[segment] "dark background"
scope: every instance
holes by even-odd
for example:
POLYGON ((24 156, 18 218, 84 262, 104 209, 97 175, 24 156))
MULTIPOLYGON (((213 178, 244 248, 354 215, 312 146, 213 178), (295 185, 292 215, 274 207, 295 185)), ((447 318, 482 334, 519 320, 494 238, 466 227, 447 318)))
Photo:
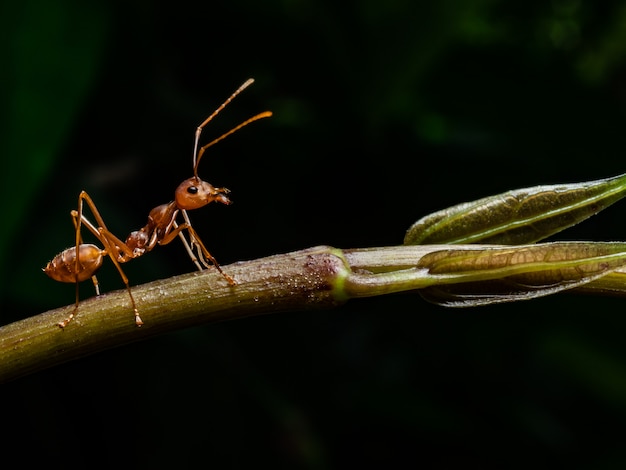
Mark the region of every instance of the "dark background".
MULTIPOLYGON (((2 229, 0 236, 2 324, 73 302, 74 287, 53 282, 39 270, 53 255, 73 243, 70 213, 82 188, 91 194, 112 231, 122 237, 144 225, 149 209, 170 200, 178 183, 190 175, 194 128, 248 76, 257 80, 204 131, 205 142, 259 111, 271 109, 275 117, 256 123, 209 150, 199 174, 214 185, 230 187, 234 206, 213 205, 191 214, 195 227, 221 264, 324 244, 345 248, 400 244, 406 229, 421 216, 453 204, 520 187, 590 180, 625 173, 626 126, 626 2, 581 0, 523 1, 238 1, 188 2, 29 0, 0 7, 2 76, 0 122, 2 229)), ((416 294, 353 301, 336 310, 272 315, 183 331, 82 359, 0 386, 3 458, 28 466, 57 464, 69 468, 350 468, 376 466, 385 468, 532 467, 623 468, 626 463, 626 303, 618 299, 561 295, 521 303, 452 311, 426 303, 416 294)), ((194 270, 181 247, 176 242, 124 267, 133 285, 194 270)), ((620 204, 561 235, 558 239, 625 240, 624 204, 620 204)), ((109 262, 99 276, 104 291, 119 289, 122 283, 109 262)), ((84 283, 82 296, 92 296, 90 284, 84 283)))

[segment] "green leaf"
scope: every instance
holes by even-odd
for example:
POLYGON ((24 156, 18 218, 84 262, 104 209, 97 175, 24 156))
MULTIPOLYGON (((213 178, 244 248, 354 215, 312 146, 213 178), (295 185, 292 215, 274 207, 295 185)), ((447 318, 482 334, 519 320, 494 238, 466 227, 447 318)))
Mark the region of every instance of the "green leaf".
POLYGON ((626 174, 615 177, 582 183, 539 186, 511 191, 470 202, 463 203, 431 214, 421 219, 409 228, 404 239, 404 245, 423 244, 468 244, 475 243, 516 245, 536 242, 574 225, 606 208, 626 195, 626 174))
POLYGON ((418 267, 426 268, 435 285, 419 291, 422 297, 436 304, 455 307, 465 307, 529 299, 579 287, 606 275, 626 265, 626 243, 568 242, 549 243, 511 247, 484 247, 473 250, 452 248, 429 253, 420 260, 418 267))

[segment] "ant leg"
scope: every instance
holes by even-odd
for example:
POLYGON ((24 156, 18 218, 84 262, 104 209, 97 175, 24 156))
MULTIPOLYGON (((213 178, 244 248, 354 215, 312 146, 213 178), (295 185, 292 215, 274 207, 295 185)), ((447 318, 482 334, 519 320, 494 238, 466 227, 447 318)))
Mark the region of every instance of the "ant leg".
MULTIPOLYGON (((81 191, 79 198, 78 211, 72 212, 77 228, 77 243, 81 242, 80 233, 80 225, 85 225, 104 246, 106 253, 112 261, 119 273, 125 285, 130 298, 135 318, 135 322, 138 327, 144 324, 139 314, 127 277, 120 266, 120 258, 123 262, 134 258, 135 256, 128 246, 111 233, 106 226, 103 219, 91 197, 85 191, 81 191), (87 203, 98 225, 97 227, 88 220, 83 214, 83 200, 87 203)), ((92 280, 96 289, 97 294, 99 294, 97 279, 93 275, 92 280)))
POLYGON ((217 261, 206 248, 201 240, 193 228, 186 210, 181 210, 185 223, 187 231, 188 231, 191 242, 191 246, 196 246, 196 251, 202 263, 208 267, 207 258, 232 286, 236 285, 236 281, 222 270, 221 267, 217 261))
MULTIPOLYGON (((64 328, 72 321, 78 309, 79 303, 79 284, 78 277, 79 268, 78 270, 79 260, 79 247, 82 242, 82 238, 80 230, 81 225, 78 211, 72 210, 71 213, 72 219, 75 229, 76 254, 75 259, 75 306, 71 314, 64 320, 58 323, 58 327, 64 328)), ((80 198, 79 200, 79 211, 81 207, 80 198)), ((95 292, 99 292, 97 288, 95 292)))
POLYGON ((192 225, 186 210, 181 210, 181 212, 185 221, 184 225, 188 226, 186 227, 190 237, 191 249, 195 246, 198 256, 205 267, 209 268, 209 264, 207 261, 207 257, 215 267, 221 272, 219 265, 213 256, 204 247, 195 230, 193 230, 192 225))
POLYGON ((197 235, 192 227, 183 225, 181 228, 186 229, 190 232, 191 236, 195 241, 196 245, 198 248, 198 253, 203 255, 199 259, 208 267, 207 258, 211 263, 220 273, 227 281, 231 286, 237 285, 237 282, 229 275, 223 271, 220 265, 215 258, 211 255, 197 235))
MULTIPOLYGON (((79 223, 78 218, 78 211, 72 209, 71 213, 72 219, 75 229, 75 230, 80 230, 80 225, 85 225, 95 236, 99 238, 98 232, 93 225, 85 216, 81 214, 81 223, 79 223)), ((93 283, 96 294, 98 297, 100 294, 99 283, 95 274, 91 278, 93 283)), ((82 236, 79 231, 79 244, 83 244, 82 236)))
MULTIPOLYGON (((200 260, 201 263, 208 268, 210 265, 207 260, 208 259, 214 267, 218 270, 231 286, 235 286, 237 283, 233 278, 222 270, 221 267, 217 261, 206 248, 188 221, 188 216, 185 217, 186 221, 182 224, 178 225, 161 240, 159 242, 160 245, 166 245, 175 239, 183 230, 187 230, 189 234, 191 242, 191 246, 188 251, 188 253, 191 251, 192 260, 200 260), (196 246, 198 257, 194 255, 191 247, 196 246)), ((181 211, 185 216, 186 216, 186 211, 181 211)))
MULTIPOLYGON (((142 326, 144 324, 140 316, 129 284, 129 280, 122 269, 117 257, 114 255, 116 247, 114 241, 111 240, 109 231, 101 227, 99 229, 100 235, 100 239, 105 246, 107 254, 114 264, 124 283, 130 298, 135 318, 135 322, 138 327, 142 326)), ((118 238, 112 237, 116 240, 118 238)))
MULTIPOLYGON (((198 257, 194 254, 190 244, 185 237, 182 231, 178 230, 178 235, 182 242, 192 262, 195 264, 199 271, 203 271, 203 268, 198 261, 198 257)), ((174 220, 172 224, 175 230, 178 229, 178 225, 174 220)))
POLYGON ((64 328, 71 322, 75 315, 78 309, 79 301, 79 285, 77 281, 76 286, 76 300, 74 308, 71 314, 65 319, 57 323, 58 326, 63 329, 64 328))
MULTIPOLYGON (((93 235, 104 244, 105 242, 103 238, 107 239, 110 247, 114 248, 113 252, 117 254, 119 262, 123 263, 140 256, 135 254, 132 249, 129 248, 128 245, 117 237, 107 228, 94 203, 86 192, 82 191, 80 196, 81 200, 85 200, 89 206, 96 219, 98 226, 95 225, 81 213, 80 216, 80 221, 82 225, 86 226, 93 235)), ((73 211, 73 216, 78 218, 78 212, 73 211)))
MULTIPOLYGON (((75 256, 75 273, 79 272, 78 266, 80 261, 79 258, 80 249, 79 248, 82 243, 81 227, 82 211, 82 204, 79 195, 78 211, 74 210, 70 213, 75 230, 76 255, 75 256)), ((76 273, 75 282, 75 305, 71 314, 64 320, 59 322, 57 325, 63 329, 72 321, 75 316, 79 306, 79 281, 76 273)), ((95 274, 92 278, 96 292, 96 295, 99 295, 99 288, 95 274)))
POLYGON ((96 294, 96 296, 99 296, 100 294, 99 283, 95 274, 91 278, 93 283, 96 294))

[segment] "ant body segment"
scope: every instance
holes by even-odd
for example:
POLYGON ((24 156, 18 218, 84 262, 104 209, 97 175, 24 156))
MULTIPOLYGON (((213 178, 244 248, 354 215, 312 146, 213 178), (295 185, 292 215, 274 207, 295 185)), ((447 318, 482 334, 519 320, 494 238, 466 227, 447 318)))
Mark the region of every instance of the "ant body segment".
POLYGON ((96 296, 100 294, 98 283, 95 273, 102 265, 105 257, 109 257, 118 271, 125 285, 130 298, 137 326, 143 325, 127 278, 120 265, 150 252, 156 245, 167 245, 177 237, 181 239, 189 256, 199 270, 213 265, 231 286, 236 285, 236 281, 221 269, 220 265, 207 249, 191 225, 187 211, 201 208, 214 201, 227 205, 231 203, 227 195, 230 191, 226 188, 215 187, 198 177, 198 165, 206 149, 250 123, 273 114, 268 111, 258 114, 243 122, 203 147, 198 148, 200 136, 204 126, 229 104, 232 99, 253 83, 253 79, 248 79, 196 129, 193 153, 193 176, 184 181, 177 187, 173 201, 156 207, 150 211, 147 223, 143 228, 133 232, 123 241, 110 232, 91 197, 83 190, 78 197, 78 209, 70 212, 75 228, 75 246, 66 249, 54 257, 43 270, 48 276, 57 281, 76 284, 76 300, 74 310, 66 319, 57 324, 63 329, 75 317, 79 303, 79 283, 91 278, 96 291, 96 296), (104 247, 83 243, 81 233, 83 225, 89 230, 104 247), (96 222, 94 224, 83 214, 84 203, 88 206, 96 222), (182 222, 176 222, 180 213, 182 222), (189 240, 183 235, 186 230, 189 240))

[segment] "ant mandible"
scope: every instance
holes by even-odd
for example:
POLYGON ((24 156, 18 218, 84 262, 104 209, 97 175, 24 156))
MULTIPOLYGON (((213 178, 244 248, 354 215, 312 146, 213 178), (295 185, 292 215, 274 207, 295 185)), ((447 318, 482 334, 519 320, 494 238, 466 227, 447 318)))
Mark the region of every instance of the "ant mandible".
POLYGON ((248 119, 203 147, 198 148, 199 141, 203 128, 241 92, 254 82, 249 78, 196 129, 193 153, 193 176, 184 181, 176 188, 174 200, 156 207, 150 211, 147 224, 139 230, 132 232, 124 242, 110 232, 91 197, 83 190, 78 197, 78 209, 70 212, 75 228, 75 246, 66 249, 54 257, 43 270, 48 276, 57 281, 76 284, 76 300, 74 309, 70 315, 58 324, 62 329, 75 317, 79 303, 79 283, 91 278, 96 291, 96 296, 100 294, 98 283, 95 273, 102 266, 105 256, 109 257, 117 269, 128 291, 137 326, 143 325, 127 278, 120 265, 150 252, 157 245, 166 245, 178 236, 182 241, 188 254, 199 270, 212 264, 223 276, 230 285, 236 285, 236 281, 221 269, 220 265, 207 249, 191 225, 187 211, 201 208, 214 201, 227 205, 231 203, 227 195, 230 191, 226 188, 217 188, 199 178, 198 173, 198 165, 206 149, 252 122, 273 115, 270 111, 263 112, 248 119), (104 247, 83 243, 81 233, 81 226, 86 227, 104 247), (86 202, 95 219, 94 224, 83 214, 83 207, 86 202), (180 213, 183 219, 180 224, 176 221, 180 213), (189 234, 189 242, 184 235, 184 230, 189 234))

